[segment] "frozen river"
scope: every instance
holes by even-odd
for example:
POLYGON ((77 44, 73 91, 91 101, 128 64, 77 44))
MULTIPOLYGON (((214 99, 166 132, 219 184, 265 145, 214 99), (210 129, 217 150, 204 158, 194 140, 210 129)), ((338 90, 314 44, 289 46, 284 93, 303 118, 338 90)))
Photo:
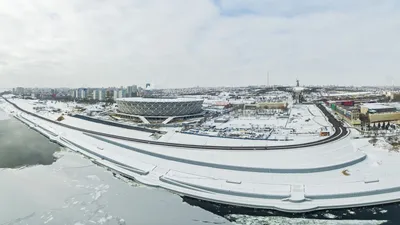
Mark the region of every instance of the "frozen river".
POLYGON ((62 148, 50 142, 45 138, 14 119, 0 120, 0 167, 5 168, 0 171, 0 224, 71 224, 75 225, 94 224, 202 224, 206 223, 231 224, 228 220, 204 210, 182 202, 181 198, 164 190, 145 187, 114 175, 104 168, 95 165, 88 159, 62 148), (11 166, 12 169, 4 169, 11 166))
POLYGON ((89 160, 76 153, 61 148, 14 119, 11 119, 0 110, 0 182, 0 225, 23 224, 70 224, 74 225, 95 224, 180 224, 184 225, 195 224, 319 224, 400 224, 400 208, 398 204, 393 204, 385 206, 331 211, 295 215, 266 210, 253 210, 226 206, 179 197, 164 190, 142 186, 112 173, 106 169, 95 165, 89 160))
POLYGON ((0 168, 15 168, 23 166, 39 164, 48 165, 52 164, 55 161, 54 152, 60 147, 54 143, 50 143, 47 141, 43 141, 44 137, 40 134, 32 131, 20 122, 14 119, 10 119, 4 112, 0 111, 0 168))

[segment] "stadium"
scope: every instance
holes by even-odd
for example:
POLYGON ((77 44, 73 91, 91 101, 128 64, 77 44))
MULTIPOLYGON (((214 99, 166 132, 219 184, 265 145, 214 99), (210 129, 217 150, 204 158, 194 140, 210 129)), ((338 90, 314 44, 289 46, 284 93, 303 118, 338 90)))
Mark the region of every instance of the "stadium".
POLYGON ((197 116, 202 115, 202 107, 203 101, 202 99, 180 98, 121 98, 116 100, 118 107, 118 116, 128 117, 133 118, 135 117, 141 119, 145 124, 147 119, 167 119, 171 120, 177 118, 188 118, 197 116))

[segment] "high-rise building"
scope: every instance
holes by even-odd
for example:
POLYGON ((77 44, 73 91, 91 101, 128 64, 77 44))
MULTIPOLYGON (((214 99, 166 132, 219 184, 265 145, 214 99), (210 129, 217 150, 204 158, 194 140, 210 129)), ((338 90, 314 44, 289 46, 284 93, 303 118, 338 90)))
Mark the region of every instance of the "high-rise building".
POLYGON ((93 98, 94 100, 103 101, 105 100, 105 97, 106 93, 104 89, 96 89, 94 90, 93 91, 93 98))
POLYGON ((75 98, 75 90, 71 89, 73 90, 69 90, 68 94, 71 98, 75 98))
POLYGON ((131 85, 133 86, 128 86, 127 89, 126 96, 124 97, 137 97, 137 92, 138 90, 136 85, 131 85))
POLYGON ((99 91, 99 95, 98 100, 100 101, 104 101, 106 97, 105 94, 106 96, 106 94, 104 89, 100 89, 99 91))
POLYGON ((114 89, 113 94, 113 98, 115 101, 118 97, 118 89, 114 89))
POLYGON ((19 95, 23 95, 25 93, 25 89, 22 87, 17 87, 16 89, 16 93, 15 94, 19 95))
POLYGON ((79 91, 79 98, 82 99, 86 99, 87 97, 87 89, 85 88, 80 88, 79 91))
POLYGON ((125 95, 126 91, 124 89, 120 89, 118 92, 118 98, 122 98, 126 96, 125 95))
POLYGON ((74 92, 74 97, 73 95, 74 99, 78 99, 79 97, 79 89, 75 89, 74 92))
POLYGON ((105 99, 114 99, 114 89, 110 88, 107 88, 105 92, 105 99))
POLYGON ((99 96, 99 91, 98 93, 99 90, 98 89, 94 89, 93 91, 93 95, 92 96, 94 100, 98 100, 97 99, 99 96))
POLYGON ((93 97, 95 89, 87 89, 86 98, 89 99, 94 99, 94 95, 93 97))
POLYGON ((121 87, 120 89, 115 89, 114 92, 113 99, 115 100, 119 98, 123 98, 126 97, 126 90, 121 87))

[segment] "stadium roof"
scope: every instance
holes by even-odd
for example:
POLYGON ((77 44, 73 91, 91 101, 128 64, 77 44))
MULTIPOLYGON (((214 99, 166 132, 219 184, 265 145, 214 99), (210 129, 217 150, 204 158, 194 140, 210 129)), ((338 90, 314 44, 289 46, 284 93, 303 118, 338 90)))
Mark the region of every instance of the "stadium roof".
POLYGON ((123 101, 140 102, 188 102, 199 101, 203 101, 203 99, 184 98, 146 98, 138 97, 135 97, 131 98, 118 98, 117 101, 123 101))

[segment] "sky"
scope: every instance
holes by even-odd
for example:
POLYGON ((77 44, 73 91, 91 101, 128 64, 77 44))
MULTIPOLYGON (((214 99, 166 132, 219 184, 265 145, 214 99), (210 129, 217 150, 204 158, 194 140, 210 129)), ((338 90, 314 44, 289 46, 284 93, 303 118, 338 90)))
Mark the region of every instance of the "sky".
POLYGON ((269 84, 295 84, 296 78, 304 85, 336 84, 347 85, 400 85, 400 0, 327 0, 321 1, 307 0, 108 0, 0 0, 0 87, 102 87, 152 84, 156 88, 173 88, 203 86, 239 86, 267 84, 267 73, 269 73, 269 84))

